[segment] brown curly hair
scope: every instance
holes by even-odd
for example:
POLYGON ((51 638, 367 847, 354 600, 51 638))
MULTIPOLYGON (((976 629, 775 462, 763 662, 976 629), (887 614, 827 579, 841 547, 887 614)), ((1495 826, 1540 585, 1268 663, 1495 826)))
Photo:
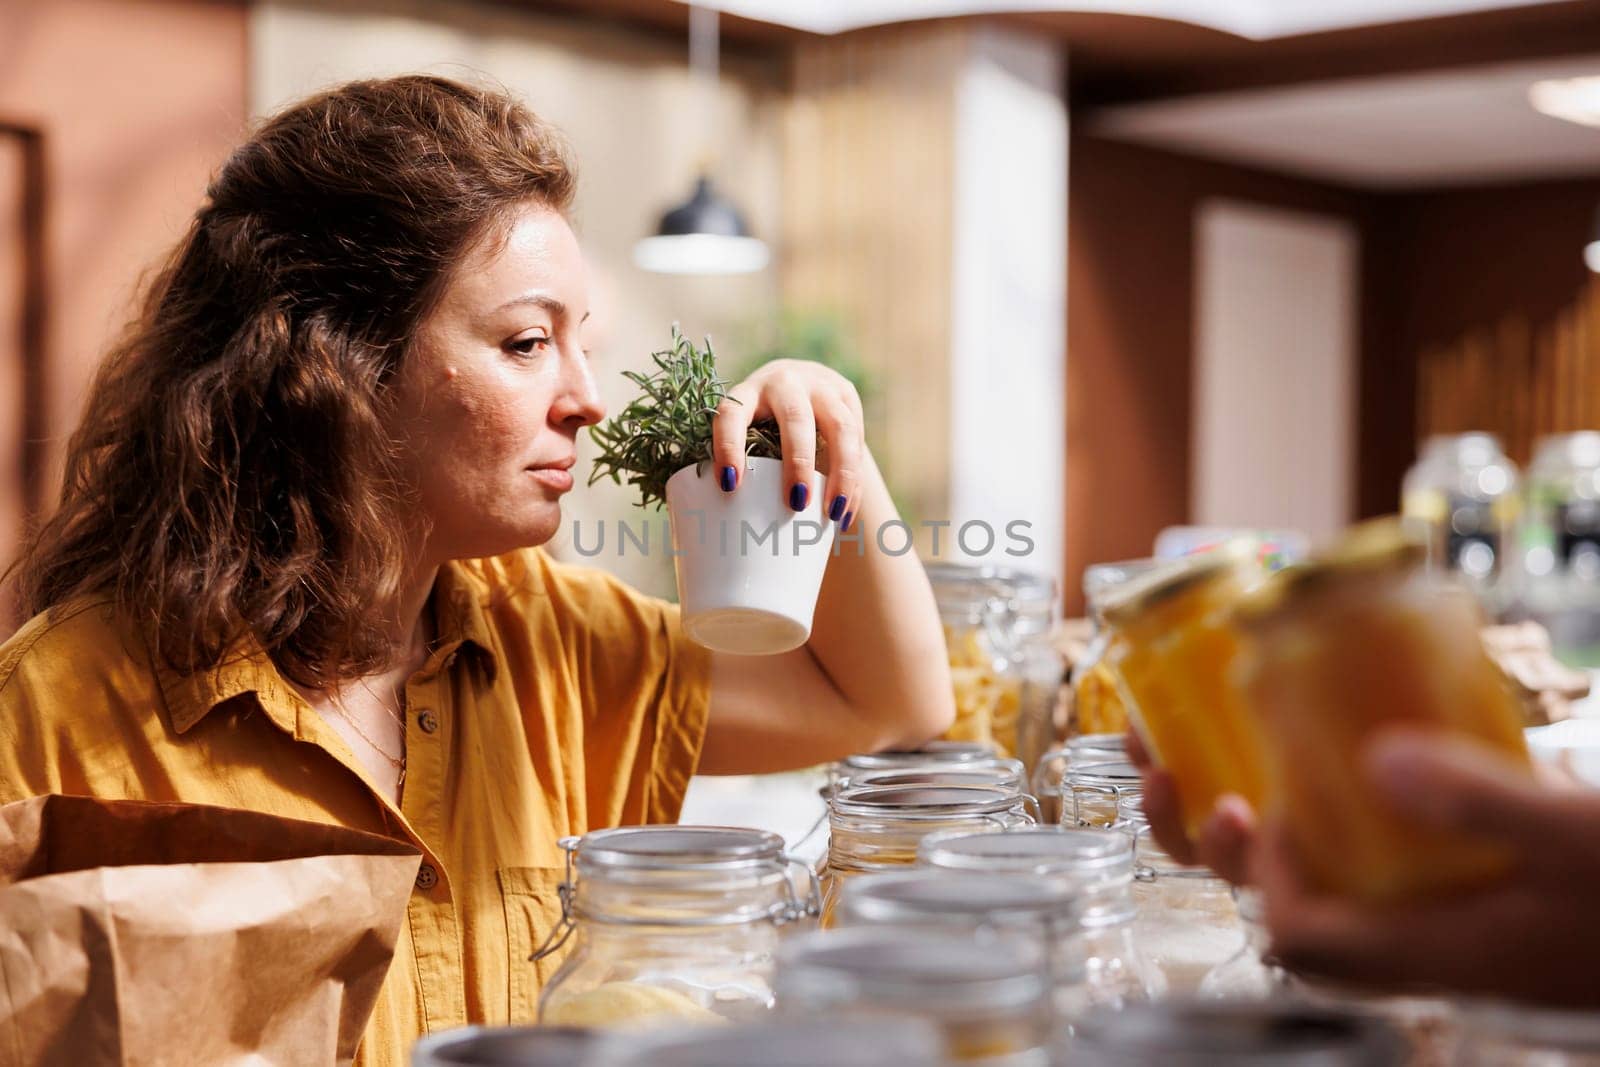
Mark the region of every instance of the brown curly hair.
POLYGON ((404 524, 415 521, 394 472, 395 434, 385 388, 458 262, 481 242, 503 239, 510 209, 533 201, 567 211, 575 180, 556 132, 504 93, 427 75, 353 82, 321 93, 268 119, 221 167, 186 235, 151 282, 138 314, 99 370, 69 449, 59 507, 31 539, 15 568, 24 612, 30 616, 82 594, 108 595, 152 638, 160 660, 185 673, 214 666, 239 638, 252 631, 285 676, 314 688, 383 668, 396 653, 381 625, 404 577, 404 524))

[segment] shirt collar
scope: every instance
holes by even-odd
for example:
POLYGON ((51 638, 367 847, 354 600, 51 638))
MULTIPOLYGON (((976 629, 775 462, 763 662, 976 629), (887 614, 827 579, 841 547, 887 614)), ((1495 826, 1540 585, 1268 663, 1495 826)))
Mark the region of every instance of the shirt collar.
POLYGON ((292 734, 296 731, 295 712, 284 682, 253 634, 247 634, 228 648, 214 667, 190 672, 180 672, 163 662, 156 663, 156 674, 175 732, 185 734, 213 708, 242 694, 254 692, 262 709, 279 727, 292 734))
POLYGON ((454 656, 458 650, 468 650, 482 663, 490 681, 494 681, 498 668, 498 642, 488 614, 489 599, 492 594, 487 582, 461 561, 450 561, 441 566, 434 587, 434 605, 437 636, 434 658, 454 656))
MULTIPOLYGON (((296 710, 288 686, 253 633, 247 634, 232 644, 215 667, 184 673, 158 661, 154 666, 175 732, 183 735, 217 706, 242 694, 254 693, 264 712, 281 728, 291 734, 296 734, 296 710)), ((448 668, 459 650, 468 650, 482 663, 492 683, 498 670, 497 646, 487 612, 488 585, 455 561, 441 567, 435 584, 434 602, 438 631, 436 645, 422 673, 448 668)))

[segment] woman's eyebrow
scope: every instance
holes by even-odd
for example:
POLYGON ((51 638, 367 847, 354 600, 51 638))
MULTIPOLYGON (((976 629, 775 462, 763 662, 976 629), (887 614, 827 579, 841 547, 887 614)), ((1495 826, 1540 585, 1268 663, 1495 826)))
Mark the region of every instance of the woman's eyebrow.
MULTIPOLYGON (((497 307, 491 314, 497 314, 513 307, 530 304, 541 307, 550 312, 553 316, 564 317, 568 311, 567 305, 555 297, 542 293, 529 293, 514 298, 497 307)), ((586 311, 580 322, 585 321, 590 317, 590 313, 586 311)))

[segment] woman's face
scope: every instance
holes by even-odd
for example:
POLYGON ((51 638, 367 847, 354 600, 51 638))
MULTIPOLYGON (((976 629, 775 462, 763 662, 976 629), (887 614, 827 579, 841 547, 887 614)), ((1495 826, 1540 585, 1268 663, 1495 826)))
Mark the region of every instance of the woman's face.
POLYGON ((418 331, 417 341, 396 378, 395 403, 406 475, 432 528, 425 551, 430 562, 495 555, 547 541, 560 529, 560 497, 572 488, 577 432, 605 416, 580 337, 589 310, 585 268, 576 239, 563 216, 543 205, 530 204, 514 212, 504 245, 490 242, 471 251, 418 331))

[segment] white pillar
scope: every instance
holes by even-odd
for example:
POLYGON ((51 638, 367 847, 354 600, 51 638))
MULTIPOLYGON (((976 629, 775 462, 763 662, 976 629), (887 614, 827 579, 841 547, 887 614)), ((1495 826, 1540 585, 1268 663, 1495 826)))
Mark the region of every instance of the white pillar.
MULTIPOLYGON (((1068 120, 1064 90, 1064 58, 1057 41, 986 27, 975 33, 956 86, 955 193, 953 200, 953 282, 951 316, 950 528, 940 542, 952 540, 963 523, 981 521, 993 527, 998 539, 984 559, 1062 577, 1064 489, 1066 211, 1068 120), (1025 556, 1007 555, 1024 547, 1007 536, 1007 524, 1025 521, 1032 548, 1025 556)), ((965 561, 966 552, 941 542, 941 558, 965 561)), ((970 528, 967 549, 982 549, 980 529, 970 528)))

